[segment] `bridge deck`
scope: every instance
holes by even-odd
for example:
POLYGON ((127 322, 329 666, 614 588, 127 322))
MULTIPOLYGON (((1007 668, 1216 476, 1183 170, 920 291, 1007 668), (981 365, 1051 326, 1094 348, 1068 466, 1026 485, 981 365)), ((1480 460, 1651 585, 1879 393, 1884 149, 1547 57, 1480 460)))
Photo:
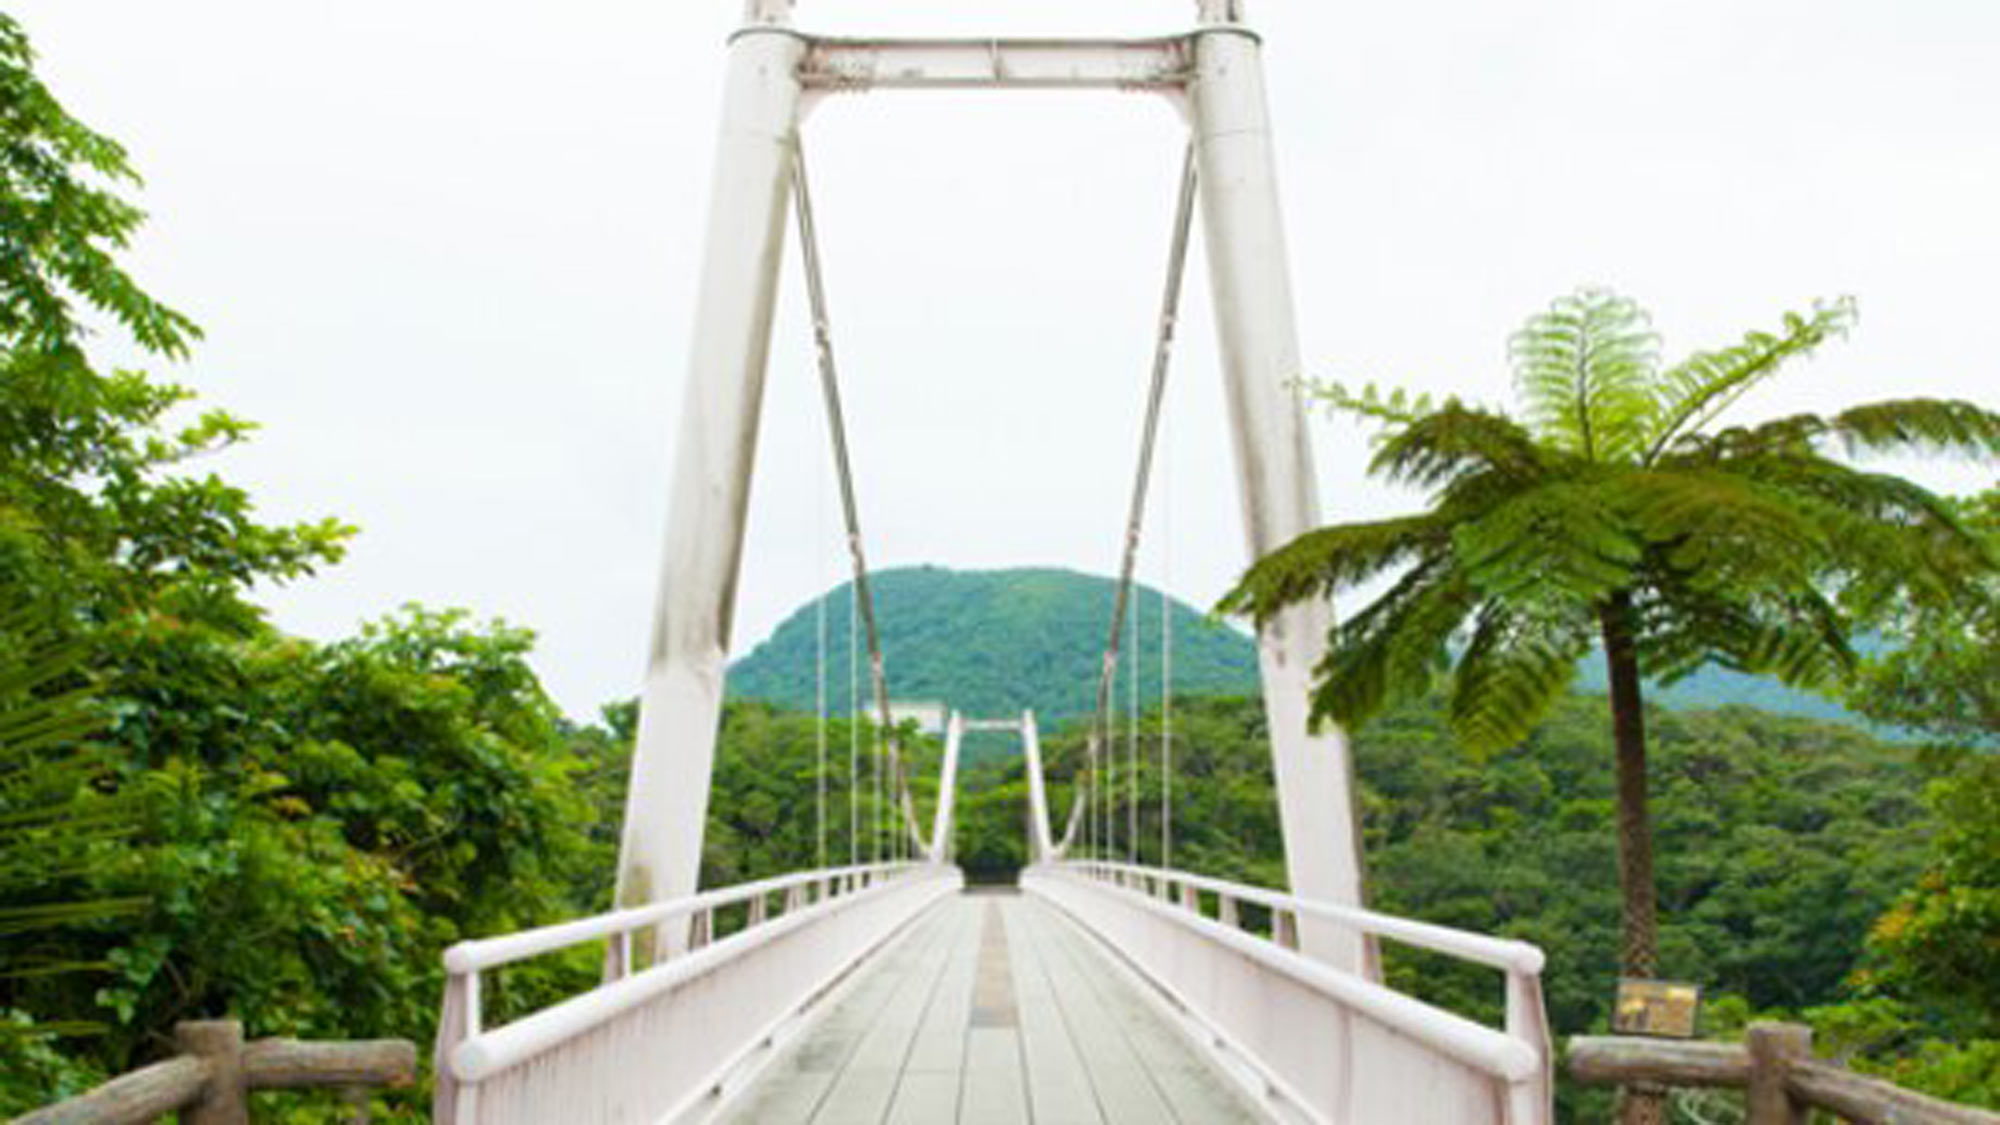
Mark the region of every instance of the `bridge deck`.
POLYGON ((933 909, 860 970, 860 975, 768 1069, 727 1119, 745 1125, 778 1123, 931 1125, 946 1122, 1040 1125, 1260 1121, 1264 1118, 1194 1050, 1095 944, 1038 901, 1020 895, 967 893, 933 909))

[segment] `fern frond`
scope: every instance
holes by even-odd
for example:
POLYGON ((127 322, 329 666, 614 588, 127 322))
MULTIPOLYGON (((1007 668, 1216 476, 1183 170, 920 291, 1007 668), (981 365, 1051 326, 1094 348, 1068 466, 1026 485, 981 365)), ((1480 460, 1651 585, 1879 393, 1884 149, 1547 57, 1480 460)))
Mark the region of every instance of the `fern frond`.
POLYGON ((1449 530, 1434 516, 1428 514, 1382 521, 1329 526, 1305 534, 1255 562, 1216 606, 1217 613, 1251 616, 1260 625, 1286 607, 1309 599, 1323 598, 1414 560, 1423 552, 1436 550, 1448 540, 1449 530))
POLYGON ((1454 551, 1470 582, 1485 596, 1519 606, 1587 606, 1630 583, 1644 548, 1600 488, 1588 481, 1567 480, 1544 483, 1522 491, 1480 515, 1459 521, 1453 532, 1454 551))
POLYGON ((1316 724, 1330 719, 1345 725, 1359 724, 1386 708, 1425 696, 1437 674, 1449 665, 1449 643, 1475 604, 1474 596, 1444 555, 1412 567, 1391 589, 1331 631, 1327 653, 1316 667, 1310 718, 1316 724))
POLYGON ((1720 470, 1638 470, 1622 475, 1616 482, 1616 500, 1636 531, 1661 552, 1674 572, 1697 576, 1708 587, 1810 584, 1817 575, 1829 547, 1825 528, 1781 494, 1759 486, 1756 481, 1720 470))
POLYGON ((1581 620, 1513 611, 1491 603, 1481 613, 1470 643, 1460 657, 1449 701, 1451 727, 1459 739, 1474 753, 1491 753, 1511 747, 1526 737, 1573 682, 1580 659, 1591 649, 1591 635, 1581 620))
POLYGON ((1657 337, 1651 332, 1647 316, 1635 302, 1606 290, 1586 289, 1555 301, 1548 310, 1531 318, 1509 343, 1516 385, 1533 429, 1558 448, 1591 461, 1624 462, 1636 456, 1648 433, 1653 407, 1651 388, 1657 364, 1657 337))
POLYGON ((1799 689, 1825 691, 1847 680, 1859 663, 1851 644, 1847 619, 1826 596, 1807 586, 1778 593, 1741 596, 1737 591, 1713 591, 1668 585, 1645 616, 1642 632, 1643 667, 1649 677, 1670 684, 1709 663, 1749 674, 1770 676, 1799 689))
POLYGON ((1731 475, 1750 481, 1796 515, 1818 527, 1825 549, 1815 563, 1814 584, 1839 589, 1854 612, 1872 612, 1896 600, 1943 606, 1959 599, 1970 586, 2000 568, 1994 545, 1967 529, 1954 505, 1915 483, 1894 475, 1866 472, 1808 451, 1800 453, 1734 457, 1720 466, 1731 475))
POLYGON ((1659 375, 1652 393, 1656 403, 1640 462, 1652 465, 1685 435, 1697 433, 1749 389, 1778 372, 1788 359, 1808 354, 1832 336, 1844 336, 1857 317, 1857 306, 1851 297, 1815 304, 1809 317, 1787 312, 1781 334, 1751 332, 1737 345, 1713 351, 1696 352, 1659 375))
POLYGON ((1342 383, 1310 380, 1304 384, 1307 394, 1323 403, 1331 413, 1348 415, 1384 426, 1387 432, 1393 432, 1428 416, 1435 407, 1434 398, 1426 393, 1412 393, 1398 387, 1384 392, 1371 382, 1355 392, 1342 383))
POLYGON ((1817 446, 1836 442, 1845 453, 1956 455, 1985 460, 2000 458, 2000 414, 1959 400, 1912 399, 1883 401, 1849 409, 1830 418, 1814 414, 1791 415, 1754 426, 1729 428, 1706 438, 1691 434, 1663 464, 1673 459, 1718 464, 1725 461, 1782 455, 1804 458, 1817 457, 1817 446))
POLYGON ((1968 402, 1951 400, 1908 399, 1877 402, 1843 411, 1832 420, 1830 432, 1850 454, 1865 452, 1880 454, 1953 454, 1985 459, 2000 457, 2000 414, 1968 402))
POLYGON ((1503 415, 1466 407, 1454 401, 1415 419, 1382 441, 1369 466, 1370 475, 1382 477, 1392 482, 1430 488, 1446 484, 1470 472, 1487 469, 1522 481, 1539 474, 1545 467, 1544 457, 1528 430, 1503 415))

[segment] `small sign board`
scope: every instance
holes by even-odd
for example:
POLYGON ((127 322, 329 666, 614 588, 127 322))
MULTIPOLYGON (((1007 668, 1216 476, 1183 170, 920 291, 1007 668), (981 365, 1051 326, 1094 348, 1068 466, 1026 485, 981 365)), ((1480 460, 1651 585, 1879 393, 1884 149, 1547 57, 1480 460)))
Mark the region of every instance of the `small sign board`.
POLYGON ((1700 986, 1685 983, 1626 978, 1620 978, 1613 1016, 1614 1033, 1655 1037, 1687 1039, 1695 1037, 1700 997, 1700 986))

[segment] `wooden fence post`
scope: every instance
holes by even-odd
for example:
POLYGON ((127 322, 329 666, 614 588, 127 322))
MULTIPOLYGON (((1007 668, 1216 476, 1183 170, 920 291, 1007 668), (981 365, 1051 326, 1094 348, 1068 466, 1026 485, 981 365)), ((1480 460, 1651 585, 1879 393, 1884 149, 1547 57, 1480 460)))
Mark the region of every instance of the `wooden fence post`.
POLYGON ((209 1078, 199 1098, 179 1113, 181 1125, 248 1125, 247 1077, 244 1062, 243 1026, 237 1020, 180 1022, 175 1027, 175 1043, 182 1054, 198 1057, 209 1064, 209 1078))
POLYGON ((1749 1026, 1745 1035, 1750 1064, 1747 1104, 1749 1125, 1808 1125, 1809 1110, 1790 1096, 1787 1085, 1787 1072, 1793 1059, 1810 1059, 1812 1052, 1812 1030, 1806 1026, 1758 1021, 1749 1026))

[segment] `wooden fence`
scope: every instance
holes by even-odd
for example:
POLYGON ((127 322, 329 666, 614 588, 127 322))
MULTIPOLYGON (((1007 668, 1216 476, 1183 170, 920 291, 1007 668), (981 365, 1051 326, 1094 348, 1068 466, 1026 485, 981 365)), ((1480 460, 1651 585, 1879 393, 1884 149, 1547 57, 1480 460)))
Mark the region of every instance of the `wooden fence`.
POLYGON ((166 1113, 178 1113, 181 1125, 247 1125, 249 1096, 252 1091, 320 1088, 340 1090, 352 1108, 348 1120, 365 1125, 368 1119, 368 1096, 375 1087, 410 1085, 416 1074, 415 1044, 404 1040, 318 1043, 276 1038, 244 1043, 242 1024, 234 1020, 178 1023, 174 1032, 181 1055, 121 1076, 92 1091, 17 1118, 14 1125, 147 1125, 166 1113))
POLYGON ((1571 1078, 1586 1085, 1648 1084, 1671 1087, 1733 1088, 1747 1091, 1748 1125, 1806 1125, 1815 1109, 1861 1125, 2000 1125, 2000 1114, 1934 1099, 1813 1056, 1811 1029, 1783 1023, 1752 1023, 1742 1044, 1583 1036, 1571 1040, 1568 1067, 1571 1078))

